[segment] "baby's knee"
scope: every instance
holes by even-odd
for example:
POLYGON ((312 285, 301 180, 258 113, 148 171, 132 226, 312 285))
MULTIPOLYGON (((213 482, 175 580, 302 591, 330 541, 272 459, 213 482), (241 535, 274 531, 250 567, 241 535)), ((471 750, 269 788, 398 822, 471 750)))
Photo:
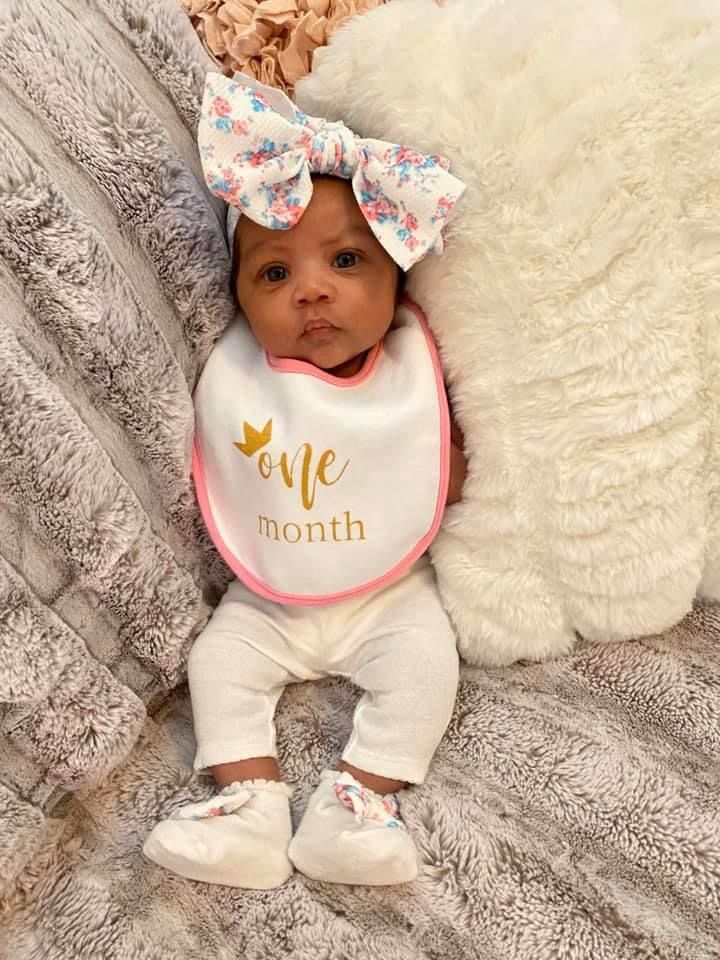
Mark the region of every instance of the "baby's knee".
POLYGON ((243 656, 245 644, 242 637, 218 626, 211 621, 195 638, 188 655, 188 678, 191 685, 194 678, 218 674, 221 680, 226 671, 234 672, 234 667, 243 656))
POLYGON ((411 655, 409 667, 416 680, 416 686, 454 698, 457 688, 459 676, 459 658, 454 634, 450 631, 435 633, 429 632, 418 638, 411 655))
POLYGON ((194 682, 201 681, 208 673, 208 669, 212 673, 218 661, 218 652, 210 639, 202 631, 195 639, 188 655, 187 669, 188 681, 192 691, 194 682))

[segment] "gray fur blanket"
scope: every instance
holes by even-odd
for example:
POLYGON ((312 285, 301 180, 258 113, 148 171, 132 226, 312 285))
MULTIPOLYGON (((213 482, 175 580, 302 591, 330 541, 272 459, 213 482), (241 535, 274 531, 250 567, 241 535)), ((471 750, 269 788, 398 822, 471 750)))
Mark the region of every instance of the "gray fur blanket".
MULTIPOLYGON (((572 657, 504 668, 465 668, 455 713, 427 784, 403 797, 405 816, 422 855, 418 882, 392 890, 324 886, 296 876, 279 891, 253 893, 208 887, 168 875, 141 857, 142 840, 156 819, 211 790, 191 773, 192 733, 183 676, 187 651, 228 577, 202 531, 189 478, 192 386, 214 340, 232 316, 221 212, 204 190, 193 138, 206 57, 175 0, 1 0, 0 15, 0 836, 0 957, 10 960, 228 960, 232 958, 532 960, 708 960, 720 957, 720 610, 699 604, 681 625, 660 636, 613 646, 581 645, 572 657)), ((293 801, 296 820, 320 769, 334 761, 348 733, 356 692, 336 680, 294 688, 283 697, 278 717, 281 763, 298 788, 293 801)))
POLYGON ((0 728, 3 751, 0 819, 5 825, 0 876, 10 879, 41 837, 40 825, 60 792, 99 779, 128 754, 143 724, 146 704, 182 679, 189 643, 219 595, 226 572, 205 538, 188 476, 192 412, 190 390, 213 341, 233 314, 227 286, 228 260, 220 210, 204 188, 193 132, 206 59, 186 19, 170 0, 65 3, 48 0, 32 6, 16 2, 0 4, 0 323, 0 728))

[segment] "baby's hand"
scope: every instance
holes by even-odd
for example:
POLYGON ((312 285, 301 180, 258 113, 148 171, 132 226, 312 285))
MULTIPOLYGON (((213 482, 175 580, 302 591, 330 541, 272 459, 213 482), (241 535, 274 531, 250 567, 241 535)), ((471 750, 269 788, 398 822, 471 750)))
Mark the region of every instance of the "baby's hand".
POLYGON ((450 458, 448 491, 446 503, 451 504, 460 501, 467 470, 467 462, 464 452, 464 438, 461 430, 451 417, 451 439, 450 458))

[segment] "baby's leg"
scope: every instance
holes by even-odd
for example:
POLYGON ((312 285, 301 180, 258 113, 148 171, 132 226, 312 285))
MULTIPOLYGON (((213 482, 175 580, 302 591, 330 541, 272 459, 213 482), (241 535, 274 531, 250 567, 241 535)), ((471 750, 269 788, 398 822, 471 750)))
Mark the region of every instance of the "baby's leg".
POLYGON ((356 707, 352 734, 343 754, 343 764, 363 783, 373 789, 384 780, 393 784, 422 783, 432 758, 449 722, 457 691, 459 664, 454 631, 442 606, 431 566, 423 563, 404 579, 379 596, 372 622, 359 622, 354 631, 362 629, 362 637, 346 661, 352 681, 365 692, 356 707))
POLYGON ((280 780, 276 757, 274 710, 286 683, 313 676, 292 656, 285 631, 287 618, 277 607, 250 594, 239 584, 233 583, 204 631, 199 635, 191 651, 188 671, 197 747, 194 765, 196 770, 210 769, 222 791, 210 800, 181 809, 170 819, 157 824, 145 843, 144 853, 155 862, 187 878, 247 888, 264 889, 278 886, 290 876, 292 866, 286 854, 291 835, 289 803, 290 789, 280 780))
POLYGON ((421 783, 450 718, 458 683, 458 659, 455 636, 441 604, 430 565, 422 562, 404 579, 356 606, 345 632, 344 655, 333 663, 333 670, 348 676, 365 691, 355 712, 353 734, 343 754, 342 773, 325 771, 288 852, 297 869, 316 879, 345 883, 388 884, 411 880, 417 873, 416 850, 402 823, 394 790, 407 783, 421 783))
POLYGON ((194 642, 188 661, 188 677, 197 747, 194 762, 195 771, 211 771, 220 787, 246 779, 280 780, 277 759, 274 713, 284 687, 290 682, 306 678, 304 666, 293 657, 283 630, 284 620, 282 609, 252 594, 236 580, 230 586, 207 626, 194 642))

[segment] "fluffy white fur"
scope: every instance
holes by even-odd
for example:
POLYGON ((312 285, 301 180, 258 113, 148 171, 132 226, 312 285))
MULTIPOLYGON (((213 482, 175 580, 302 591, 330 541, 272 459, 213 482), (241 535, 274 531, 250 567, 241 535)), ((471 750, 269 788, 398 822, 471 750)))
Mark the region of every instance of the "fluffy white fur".
POLYGON ((349 23, 317 57, 313 75, 298 85, 297 102, 309 113, 343 120, 364 135, 404 141, 424 151, 445 153, 468 188, 442 257, 430 257, 411 272, 410 291, 426 309, 442 349, 455 412, 466 436, 470 465, 463 502, 451 509, 433 551, 443 595, 458 630, 463 657, 477 664, 559 655, 571 649, 577 635, 608 642, 664 630, 688 613, 696 593, 720 599, 720 283, 720 6, 717 0, 448 0, 441 9, 431 0, 395 0, 349 23))

